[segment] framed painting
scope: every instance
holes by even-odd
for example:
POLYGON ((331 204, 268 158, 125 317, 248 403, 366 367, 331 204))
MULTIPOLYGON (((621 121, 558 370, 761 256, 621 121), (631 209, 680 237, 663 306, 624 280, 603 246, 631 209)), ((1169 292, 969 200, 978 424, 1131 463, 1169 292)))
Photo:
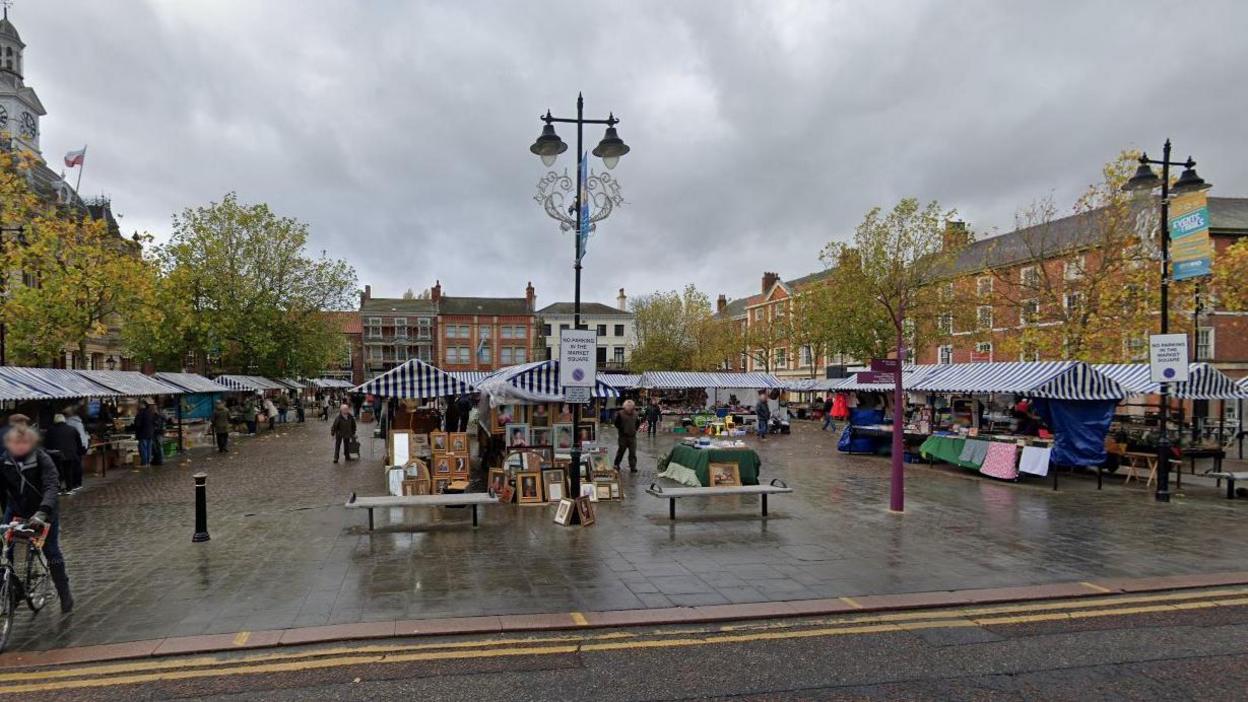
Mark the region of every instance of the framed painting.
POLYGON ((516 474, 518 503, 523 504, 533 504, 543 502, 541 482, 541 473, 536 471, 525 471, 516 474))
POLYGON ((572 446, 573 433, 571 423, 558 423, 553 425, 553 446, 556 451, 569 450, 572 446))
POLYGON ((433 474, 440 476, 449 476, 453 471, 454 457, 446 453, 436 453, 433 458, 433 474))
POLYGON ((526 447, 530 444, 529 429, 529 425, 524 423, 512 423, 507 426, 505 434, 506 438, 506 445, 508 448, 521 447, 526 447))
POLYGON ((542 478, 544 490, 548 502, 557 502, 563 499, 566 495, 565 472, 561 469, 542 470, 542 478))
POLYGON ((430 432, 429 436, 431 451, 436 453, 449 451, 448 433, 440 431, 430 432))
POLYGON ((552 429, 547 426, 541 426, 531 425, 529 430, 530 438, 530 445, 535 446, 552 446, 552 429))
POLYGON ((580 519, 581 526, 589 526, 595 524, 595 511, 591 500, 587 497, 581 497, 577 499, 577 509, 580 519))
POLYGON ((451 482, 451 478, 435 478, 433 481, 433 494, 440 494, 444 493, 451 482))
POLYGON ((508 481, 508 474, 506 470, 499 468, 494 468, 489 470, 488 479, 488 489, 489 493, 497 496, 501 494, 503 487, 508 481))
POLYGON ((560 499, 554 519, 555 523, 566 527, 570 522, 572 514, 575 508, 575 501, 568 499, 560 499))
POLYGON ((738 464, 734 463, 720 462, 721 463, 713 462, 708 465, 709 481, 709 486, 713 487, 728 486, 740 486, 741 482, 738 464))
POLYGON ((604 501, 612 499, 610 485, 604 481, 593 482, 595 493, 595 501, 604 501))
POLYGON ((532 407, 528 419, 531 429, 536 427, 547 428, 550 426, 550 422, 551 412, 546 404, 539 404, 532 407))
POLYGON ((465 432, 449 433, 449 451, 461 454, 468 454, 469 450, 469 435, 465 432))

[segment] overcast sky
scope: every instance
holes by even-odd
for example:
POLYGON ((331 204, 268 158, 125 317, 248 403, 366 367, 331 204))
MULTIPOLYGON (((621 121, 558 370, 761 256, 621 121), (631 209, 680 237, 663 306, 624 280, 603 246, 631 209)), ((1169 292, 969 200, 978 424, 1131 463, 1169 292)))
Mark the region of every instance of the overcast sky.
MULTIPOLYGON (((710 294, 752 295, 765 269, 789 278, 816 270, 823 244, 847 236, 869 208, 912 195, 954 208, 979 232, 1011 228, 1016 209, 1050 193, 1066 207, 1119 150, 1135 147, 1157 152, 1168 135, 1181 158, 1191 152, 1217 195, 1247 195, 1248 2, 1201 2, 811 1, 500 2, 371 0, 18 0, 10 15, 26 43, 26 78, 50 112, 42 121, 43 153, 53 163, 67 150, 89 144, 82 194, 111 196, 124 228, 168 236, 170 214, 233 191, 311 224, 313 247, 350 261, 378 296, 442 284, 446 294, 519 296, 531 278, 541 304, 572 299, 571 241, 531 198, 545 168, 527 149, 540 130, 539 113, 574 114, 577 90, 585 93, 587 117, 619 116, 619 135, 633 148, 616 169, 627 203, 599 228, 585 262, 585 298, 611 303, 619 286, 634 294, 695 284, 710 294)), ((602 137, 596 126, 585 131, 588 150, 602 137)), ((555 167, 574 171, 571 148, 555 167)), ((564 125, 559 134, 574 146, 574 131, 564 125)))

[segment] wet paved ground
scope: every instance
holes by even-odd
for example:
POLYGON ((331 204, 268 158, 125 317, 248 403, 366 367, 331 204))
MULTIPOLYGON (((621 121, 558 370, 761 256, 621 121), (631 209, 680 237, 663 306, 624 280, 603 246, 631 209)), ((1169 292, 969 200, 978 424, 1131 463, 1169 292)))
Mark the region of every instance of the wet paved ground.
POLYGON ((806 424, 761 446, 764 478, 781 477, 798 490, 794 495, 773 497, 771 518, 759 519, 757 497, 690 500, 680 505, 680 521, 668 523, 666 502, 644 495, 656 458, 678 437, 642 438, 642 473, 625 477, 626 501, 599 504, 597 526, 563 529, 551 523, 551 506, 484 507, 480 529, 473 531, 463 510, 378 511, 379 531, 368 533, 365 513, 341 507, 349 493, 383 494, 380 460, 333 465, 327 425, 315 421, 237 443, 228 458, 198 451, 188 464, 119 475, 63 502, 64 542, 79 609, 67 618, 48 611, 33 622, 20 619, 11 648, 47 648, 188 635, 392 619, 665 607, 1016 585, 1088 579, 1241 570, 1248 557, 1248 540, 1241 538, 1248 502, 1222 500, 1217 490, 1185 480, 1186 496, 1158 506, 1147 490, 1113 481, 1099 494, 1090 478, 1066 478, 1055 494, 1046 482, 1015 484, 991 481, 944 467, 909 466, 906 514, 887 512, 887 460, 846 456, 835 451, 834 437, 806 424), (192 472, 209 472, 210 543, 193 545, 192 472))

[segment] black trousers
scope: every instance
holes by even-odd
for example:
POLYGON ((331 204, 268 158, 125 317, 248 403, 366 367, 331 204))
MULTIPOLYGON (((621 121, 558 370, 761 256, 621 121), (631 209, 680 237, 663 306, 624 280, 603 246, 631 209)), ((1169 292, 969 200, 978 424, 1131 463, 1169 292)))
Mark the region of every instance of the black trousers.
POLYGON ((62 485, 67 490, 71 490, 82 486, 83 475, 83 466, 81 458, 75 458, 69 459, 63 458, 59 458, 55 461, 62 485))
POLYGON ((216 432, 216 441, 219 452, 227 452, 228 448, 228 440, 229 436, 228 432, 216 432))
POLYGON ((338 460, 341 449, 343 455, 346 460, 350 460, 351 457, 349 452, 350 448, 350 437, 340 436, 335 436, 334 455, 334 460, 338 460))
POLYGON ((620 434, 618 441, 618 446, 614 461, 614 466, 618 469, 624 456, 626 449, 628 453, 630 470, 635 470, 637 465, 636 446, 636 435, 626 435, 620 434))

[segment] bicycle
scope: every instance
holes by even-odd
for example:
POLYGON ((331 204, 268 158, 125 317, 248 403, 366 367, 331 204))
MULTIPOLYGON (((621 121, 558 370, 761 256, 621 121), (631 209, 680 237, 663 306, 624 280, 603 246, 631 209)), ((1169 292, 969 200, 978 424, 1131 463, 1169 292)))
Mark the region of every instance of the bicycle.
POLYGON ((42 548, 48 529, 34 530, 19 519, 15 519, 11 524, 0 524, 0 532, 3 542, 3 552, 0 558, 0 652, 6 649, 11 634, 18 603, 24 601, 32 613, 36 614, 48 603, 51 593, 51 579, 49 570, 42 548), (25 542, 23 564, 19 565, 15 560, 15 553, 20 550, 20 542, 25 542), (22 570, 26 571, 24 580, 19 574, 22 570))

